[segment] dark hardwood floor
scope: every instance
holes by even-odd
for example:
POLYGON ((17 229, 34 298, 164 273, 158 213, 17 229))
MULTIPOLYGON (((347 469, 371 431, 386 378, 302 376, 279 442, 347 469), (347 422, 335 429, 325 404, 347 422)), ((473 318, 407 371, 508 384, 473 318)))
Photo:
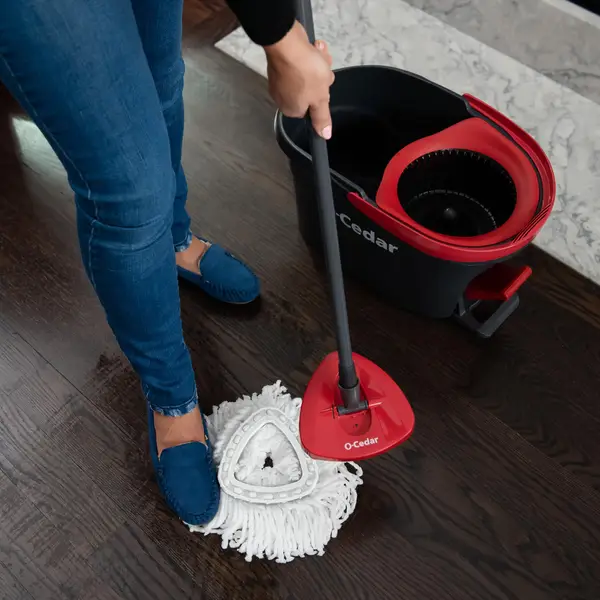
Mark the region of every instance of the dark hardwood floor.
MULTIPOLYGON (((113 339, 80 264, 71 196, 61 167, 36 128, 4 96, 0 113, 0 600, 122 599, 285 600, 599 600, 600 588, 600 295, 597 287, 535 248, 527 253, 535 275, 522 292, 522 305, 492 340, 481 341, 452 324, 429 321, 396 310, 349 281, 348 298, 356 349, 381 365, 399 382, 413 403, 417 421, 415 436, 403 447, 367 463, 357 510, 323 557, 298 560, 289 565, 246 561, 236 552, 222 552, 218 538, 192 535, 165 510, 154 482, 147 455, 144 406, 136 380, 113 339)), ((272 134, 273 109, 262 79, 212 48, 209 43, 235 25, 217 1, 186 6, 187 112, 185 163, 190 185, 190 211, 197 228, 249 260, 265 283, 261 305, 243 310, 219 306, 185 285, 181 291, 186 334, 192 350, 205 409, 281 378, 298 395, 323 356, 334 347, 324 275, 316 268, 298 234, 290 175, 272 134)))

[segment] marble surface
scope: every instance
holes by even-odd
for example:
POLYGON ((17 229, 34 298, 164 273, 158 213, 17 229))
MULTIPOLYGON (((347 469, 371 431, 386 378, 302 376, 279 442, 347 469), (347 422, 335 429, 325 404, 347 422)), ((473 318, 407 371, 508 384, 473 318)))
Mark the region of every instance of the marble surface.
POLYGON ((420 9, 459 30, 548 76, 552 79, 600 103, 600 17, 566 0, 466 0, 407 0, 408 4, 420 9))
MULTIPOLYGON (((458 92, 471 93, 497 108, 533 135, 548 154, 555 170, 558 190, 554 211, 535 243, 555 257, 600 284, 600 140, 600 105, 511 57, 461 32, 435 17, 400 0, 314 0, 317 35, 329 42, 336 66, 375 64, 394 66, 417 73, 458 92)), ((264 52, 250 43, 242 31, 238 30, 223 40, 218 48, 265 76, 264 52)))

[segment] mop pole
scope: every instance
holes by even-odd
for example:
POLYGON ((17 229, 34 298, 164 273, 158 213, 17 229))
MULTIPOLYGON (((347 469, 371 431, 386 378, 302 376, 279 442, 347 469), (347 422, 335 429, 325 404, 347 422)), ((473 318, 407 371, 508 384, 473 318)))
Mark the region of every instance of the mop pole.
MULTIPOLYGON (((339 385, 344 405, 343 413, 350 413, 366 409, 365 402, 362 401, 360 387, 353 358, 347 311, 342 268, 337 231, 336 218, 328 155, 327 142, 315 131, 307 116, 308 125, 310 132, 310 143, 317 195, 321 229, 324 246, 326 265, 333 307, 339 363, 339 385)), ((311 3, 310 0, 295 0, 297 20, 304 26, 311 44, 315 43, 315 34, 311 3)))

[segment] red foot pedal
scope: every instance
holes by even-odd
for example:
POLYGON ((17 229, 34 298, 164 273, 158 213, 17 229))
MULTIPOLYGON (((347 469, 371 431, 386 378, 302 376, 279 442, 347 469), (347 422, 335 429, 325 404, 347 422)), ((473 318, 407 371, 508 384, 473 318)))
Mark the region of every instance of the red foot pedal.
POLYGON ((477 277, 470 283, 465 292, 466 299, 470 301, 485 300, 506 301, 512 297, 532 274, 532 269, 528 266, 517 267, 504 263, 500 263, 495 265, 477 277))

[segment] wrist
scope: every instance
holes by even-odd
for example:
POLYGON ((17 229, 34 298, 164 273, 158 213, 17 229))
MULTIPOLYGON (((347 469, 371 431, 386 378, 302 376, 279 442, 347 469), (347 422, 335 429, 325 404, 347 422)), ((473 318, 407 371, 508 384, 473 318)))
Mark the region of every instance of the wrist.
POLYGON ((282 39, 275 43, 264 47, 264 51, 269 59, 278 59, 294 60, 294 56, 299 55, 304 48, 308 40, 305 30, 299 22, 295 21, 291 28, 282 39))

